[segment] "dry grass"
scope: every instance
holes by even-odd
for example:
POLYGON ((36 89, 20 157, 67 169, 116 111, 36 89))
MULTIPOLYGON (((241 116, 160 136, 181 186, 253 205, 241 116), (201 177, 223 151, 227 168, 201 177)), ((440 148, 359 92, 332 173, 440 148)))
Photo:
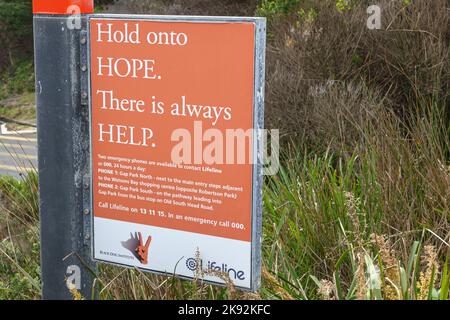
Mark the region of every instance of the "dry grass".
POLYGON ((191 0, 187 1, 179 0, 129 0, 123 1, 119 0, 115 6, 109 8, 108 12, 118 12, 122 13, 126 11, 130 13, 135 13, 161 15, 216 15, 229 16, 233 15, 242 16, 253 16, 255 10, 258 2, 257 0, 224 0, 220 1, 204 0, 191 0))
MULTIPOLYGON (((268 126, 282 128, 286 135, 302 138, 318 125, 327 131, 326 139, 332 133, 337 140, 342 134, 335 126, 329 127, 321 124, 322 105, 329 89, 342 83, 341 90, 351 83, 350 91, 356 90, 354 100, 358 98, 359 92, 357 88, 366 87, 370 93, 367 98, 372 99, 373 95, 381 95, 385 107, 393 110, 405 120, 418 109, 422 111, 430 101, 439 102, 438 108, 444 109, 448 100, 449 84, 449 10, 447 1, 443 0, 428 1, 424 0, 413 1, 411 5, 405 6, 401 0, 390 1, 384 0, 377 3, 382 9, 383 30, 369 30, 366 26, 368 1, 357 1, 353 8, 344 12, 337 10, 335 1, 326 0, 322 1, 302 1, 300 7, 305 13, 311 10, 316 14, 299 16, 294 9, 292 14, 274 19, 271 24, 268 54, 267 92, 268 126), (320 100, 316 98, 324 95, 320 100)), ((327 107, 329 114, 339 113, 342 105, 350 93, 342 93, 344 101, 336 101, 335 93, 328 97, 327 107)))

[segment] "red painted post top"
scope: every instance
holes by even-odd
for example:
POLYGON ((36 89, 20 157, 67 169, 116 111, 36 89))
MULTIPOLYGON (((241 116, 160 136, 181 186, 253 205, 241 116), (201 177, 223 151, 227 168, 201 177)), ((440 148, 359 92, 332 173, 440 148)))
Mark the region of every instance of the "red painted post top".
POLYGON ((33 14, 54 14, 58 15, 71 14, 86 14, 93 13, 94 9, 94 0, 33 0, 33 14))

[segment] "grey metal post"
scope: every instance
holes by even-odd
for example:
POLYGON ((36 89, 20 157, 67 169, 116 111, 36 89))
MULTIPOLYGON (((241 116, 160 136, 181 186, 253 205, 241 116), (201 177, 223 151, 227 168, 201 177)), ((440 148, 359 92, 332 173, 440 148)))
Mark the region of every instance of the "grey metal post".
POLYGON ((81 15, 81 28, 71 28, 67 21, 74 18, 67 15, 34 14, 34 21, 36 89, 38 140, 41 241, 42 294, 44 299, 73 299, 67 285, 67 281, 75 285, 80 293, 87 299, 92 298, 95 265, 92 261, 90 248, 89 175, 89 138, 87 81, 88 73, 85 67, 87 53, 86 26, 86 17, 81 15))

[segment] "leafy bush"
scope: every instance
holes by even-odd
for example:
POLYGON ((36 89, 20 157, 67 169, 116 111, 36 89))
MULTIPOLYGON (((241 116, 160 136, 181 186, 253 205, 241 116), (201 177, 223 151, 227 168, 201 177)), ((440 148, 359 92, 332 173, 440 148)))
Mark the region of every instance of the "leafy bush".
POLYGON ((24 61, 16 64, 16 65, 11 72, 7 71, 2 74, 1 78, 2 84, 0 88, 0 99, 6 98, 11 95, 15 95, 34 91, 35 82, 34 73, 34 66, 32 61, 24 61))
POLYGON ((287 14, 291 12, 295 9, 297 9, 298 5, 303 1, 301 0, 262 0, 259 8, 257 12, 260 15, 268 17, 271 17, 282 14, 287 14))
POLYGON ((0 0, 0 43, 2 43, 3 50, 0 51, 0 72, 6 68, 15 64, 17 60, 20 60, 26 58, 31 58, 33 45, 32 30, 32 6, 30 0, 0 0))

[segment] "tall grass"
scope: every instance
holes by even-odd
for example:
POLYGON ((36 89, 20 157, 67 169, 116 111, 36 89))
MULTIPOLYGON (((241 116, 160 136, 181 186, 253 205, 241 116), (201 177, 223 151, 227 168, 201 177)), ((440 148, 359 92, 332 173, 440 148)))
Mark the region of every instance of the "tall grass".
MULTIPOLYGON (((413 143, 407 138, 400 139, 394 135, 391 142, 397 144, 388 153, 376 153, 377 145, 368 144, 365 154, 357 151, 347 158, 328 152, 321 154, 306 154, 294 144, 288 145, 282 157, 282 167, 278 175, 265 178, 264 199, 263 278, 263 286, 258 294, 248 294, 237 291, 231 286, 220 288, 204 284, 201 280, 190 282, 171 277, 163 277, 144 273, 136 269, 124 269, 100 264, 97 280, 100 299, 261 299, 448 299, 449 212, 447 196, 450 185, 450 173, 439 157, 426 168, 420 161, 423 155, 407 154, 413 161, 399 161, 412 146, 419 147, 422 142, 413 143), (404 182, 393 178, 393 172, 404 172, 404 182), (432 199, 420 198, 425 190, 431 190, 432 199), (393 214, 400 206, 404 206, 402 216, 393 214), (439 180, 434 174, 425 174, 429 171, 440 175, 439 180), (428 213, 428 206, 435 211, 428 213)), ((9 201, 2 201, 2 224, 8 227, 1 232, 0 252, 0 298, 39 298, 38 241, 36 195, 37 180, 35 173, 20 181, 5 177, 0 180, 1 195, 9 201)), ((431 128, 424 125, 429 139, 433 137, 431 128)), ((445 147, 442 143, 431 145, 445 147)), ((434 150, 433 155, 439 154, 439 150, 434 150)))
MULTIPOLYGON (((397 201, 386 197, 383 190, 386 186, 379 179, 373 158, 361 158, 355 155, 345 162, 328 153, 321 157, 313 155, 300 157, 295 151, 277 177, 268 179, 264 197, 264 203, 266 211, 264 230, 265 238, 264 246, 266 269, 282 282, 282 286, 293 298, 320 298, 316 291, 325 285, 317 279, 323 279, 333 291, 328 296, 336 299, 395 298, 418 298, 418 286, 406 284, 418 282, 417 274, 412 274, 411 268, 404 267, 412 260, 419 261, 418 240, 421 245, 425 243, 436 252, 433 262, 446 271, 449 242, 448 208, 436 209, 439 213, 427 224, 423 222, 429 217, 423 216, 418 221, 408 218, 400 223, 401 216, 391 216, 388 201, 397 201), (383 295, 381 291, 377 293, 370 293, 370 281, 378 277, 380 291, 384 282, 380 279, 384 276, 379 270, 396 267, 394 280, 402 279, 403 291, 383 295), (390 252, 383 257, 379 252, 390 252), (356 290, 363 290, 363 294, 358 295, 356 290), (397 265, 402 265, 402 275, 397 265), (374 241, 386 238, 390 241, 374 241)), ((444 271, 440 280, 444 288, 442 292, 448 292, 446 285, 448 273, 444 271)), ((417 199, 412 193, 405 201, 410 200, 412 206, 417 199)), ((397 192, 397 200, 401 200, 402 194, 397 192)), ((450 174, 442 171, 448 180, 450 174)), ((418 189, 427 187, 416 184, 418 189)))
POLYGON ((34 172, 25 173, 25 169, 21 180, 6 176, 0 177, 0 299, 34 299, 39 297, 41 288, 40 279, 40 259, 38 194, 38 175, 34 172))

